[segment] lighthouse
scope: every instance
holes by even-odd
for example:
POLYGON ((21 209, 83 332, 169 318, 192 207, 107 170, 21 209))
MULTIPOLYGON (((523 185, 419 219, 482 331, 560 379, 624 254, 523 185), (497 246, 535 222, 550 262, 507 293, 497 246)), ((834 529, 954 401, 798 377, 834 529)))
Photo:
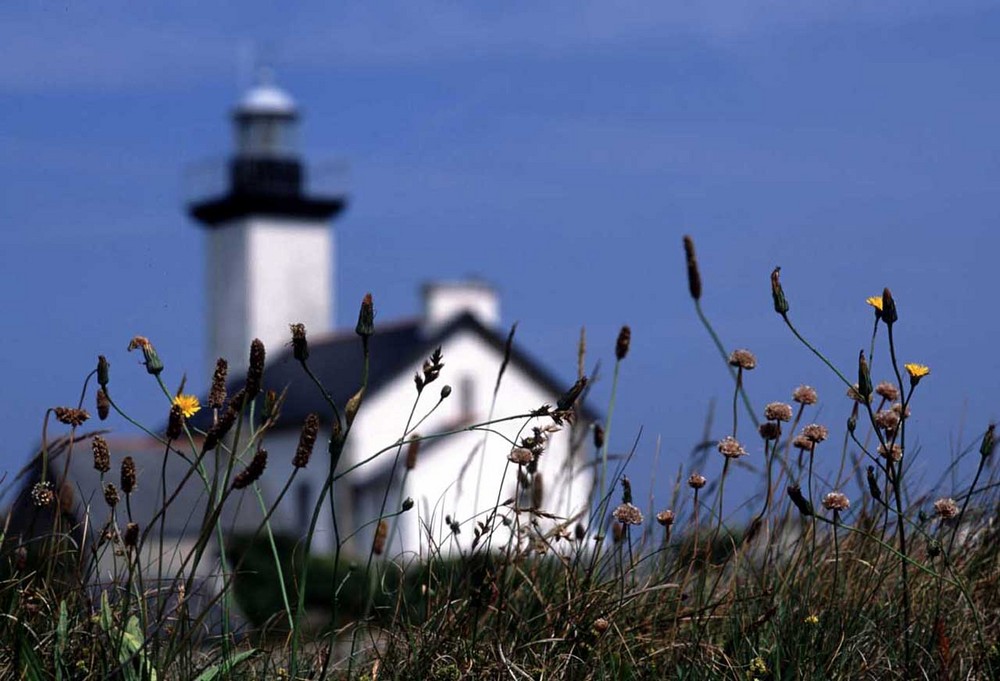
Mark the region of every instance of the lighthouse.
POLYGON ((275 351, 289 339, 289 324, 303 322, 312 334, 329 331, 334 323, 334 271, 335 239, 330 223, 346 206, 345 195, 309 195, 306 188, 306 169, 296 144, 299 113, 295 101, 264 74, 256 85, 246 92, 233 111, 232 122, 235 134, 235 151, 226 163, 227 186, 223 192, 191 203, 188 212, 207 232, 206 267, 208 362, 212 367, 217 357, 226 358, 234 370, 245 369, 250 342, 257 337, 275 351))

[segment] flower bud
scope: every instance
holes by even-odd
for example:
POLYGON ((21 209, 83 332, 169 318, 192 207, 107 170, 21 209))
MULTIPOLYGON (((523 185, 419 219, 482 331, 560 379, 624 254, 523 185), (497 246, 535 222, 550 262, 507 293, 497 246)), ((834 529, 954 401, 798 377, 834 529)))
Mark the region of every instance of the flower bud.
POLYGON ((995 437, 995 430, 996 424, 991 423, 988 428, 983 437, 979 451, 980 455, 984 458, 990 456, 994 449, 996 444, 995 437))
POLYGON ((862 349, 859 354, 858 383, 857 392, 862 398, 866 402, 870 400, 873 389, 869 366, 865 357, 864 351, 862 349))
POLYGON ((623 360, 627 355, 630 347, 631 337, 631 331, 628 325, 621 326, 621 328, 616 341, 615 354, 618 361, 623 360))
POLYGON ((414 505, 414 501, 412 497, 408 497, 402 502, 401 509, 402 512, 407 512, 412 509, 414 505))
POLYGON ((890 326, 897 321, 898 317, 896 307, 893 296, 888 288, 885 288, 883 292, 882 301, 882 318, 886 325, 890 326))
POLYGON ((780 280, 780 267, 775 267, 771 274, 771 285, 774 308, 777 313, 784 316, 789 311, 789 305, 786 299, 780 280))
POLYGON ((689 291, 692 298, 696 301, 700 299, 702 292, 702 284, 697 261, 694 248, 693 239, 686 234, 683 239, 686 260, 689 291))
POLYGON ((309 356, 309 349, 306 334, 306 328, 304 324, 300 323, 290 324, 292 340, 293 357, 298 361, 303 362, 307 360, 309 356))
POLYGON ((99 355, 97 369, 97 380, 102 389, 106 389, 109 379, 109 370, 110 364, 104 355, 99 355))
POLYGON ((103 421, 108 418, 110 411, 110 401, 104 388, 99 388, 96 392, 96 406, 98 415, 100 420, 103 421))
POLYGON ((373 335, 374 331, 374 315, 375 317, 372 295, 369 291, 364 297, 359 310, 358 320, 355 331, 359 336, 366 337, 373 335))

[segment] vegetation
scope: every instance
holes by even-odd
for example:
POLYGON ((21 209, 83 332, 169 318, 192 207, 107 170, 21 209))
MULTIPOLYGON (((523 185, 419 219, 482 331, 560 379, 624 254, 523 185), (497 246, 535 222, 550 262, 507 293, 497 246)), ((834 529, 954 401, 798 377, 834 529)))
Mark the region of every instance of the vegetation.
MULTIPOLYGON (((874 313, 873 333, 854 368, 837 368, 795 328, 777 268, 770 280, 777 319, 845 384, 845 424, 842 430, 813 423, 818 396, 808 385, 794 389, 790 403, 755 404, 744 389, 757 365, 752 352, 725 346, 701 308, 701 278, 692 240, 685 238, 689 294, 733 381, 731 410, 719 438, 706 438, 679 470, 668 505, 638 502, 627 476, 631 456, 616 456, 609 446, 619 366, 627 360, 631 331, 625 326, 615 344, 616 363, 606 421, 592 425, 581 455, 590 458, 597 482, 590 515, 561 520, 547 513, 541 492, 494 504, 475 519, 452 519, 449 531, 476 535, 473 548, 461 552, 433 551, 423 564, 384 555, 386 530, 398 514, 419 512, 406 500, 384 499, 368 551, 349 556, 338 529, 333 555, 315 555, 312 537, 333 485, 379 456, 393 457, 391 480, 419 441, 410 425, 391 446, 350 467, 339 464, 365 389, 374 314, 370 295, 362 302, 357 329, 366 360, 356 398, 337 405, 311 371, 305 327, 292 325, 293 352, 329 411, 306 420, 285 489, 309 461, 326 478, 304 542, 276 535, 267 521, 285 497, 283 490, 254 534, 226 537, 220 516, 236 490, 256 490, 268 459, 263 442, 280 417, 283 395, 265 389, 263 345, 254 342, 244 389, 225 399, 226 365, 219 362, 207 406, 162 382, 163 363, 149 340, 137 336, 131 343, 164 396, 168 425, 161 433, 133 421, 118 401, 104 357, 87 378, 78 405, 47 411, 40 453, 24 472, 4 527, 0 581, 0 672, 4 678, 54 679, 539 679, 543 678, 812 679, 998 678, 1000 671, 1000 540, 998 536, 994 425, 985 426, 957 457, 975 462, 975 473, 951 499, 915 488, 907 475, 918 452, 908 449, 907 426, 932 378, 928 367, 897 361, 896 304, 889 289, 867 301, 874 313), (101 419, 113 410, 190 467, 181 485, 202 486, 210 504, 181 565, 146 558, 164 552, 163 527, 180 490, 163 486, 159 513, 146 528, 133 522, 134 461, 118 458, 98 431, 85 431, 83 400, 94 395, 101 419), (66 473, 81 449, 92 454, 106 501, 75 513, 66 473), (734 507, 726 481, 753 437, 763 442, 759 491, 734 507), (191 601, 200 563, 218 560, 219 587, 207 600, 191 601), (812 465, 818 449, 829 459, 839 450, 837 473, 826 475, 812 465), (334 424, 325 456, 313 455, 321 421, 334 424), (213 410, 211 424, 201 430, 188 421, 202 408, 213 410), (251 624, 235 627, 240 612, 251 624), (206 468, 209 455, 223 464, 206 468)), ((507 472, 534 491, 534 467, 549 432, 579 420, 578 403, 588 388, 580 345, 581 379, 553 405, 525 405, 525 413, 500 418, 521 421, 530 435, 512 443, 507 472)), ((415 378, 417 399, 442 374, 443 356, 435 351, 415 378)), ((461 429, 491 433, 493 420, 461 429)))

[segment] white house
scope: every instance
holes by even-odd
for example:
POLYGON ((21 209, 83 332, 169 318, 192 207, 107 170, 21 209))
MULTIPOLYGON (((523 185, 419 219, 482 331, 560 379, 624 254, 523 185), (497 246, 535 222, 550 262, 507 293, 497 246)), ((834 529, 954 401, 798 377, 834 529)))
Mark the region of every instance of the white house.
MULTIPOLYGON (((500 325, 500 301, 495 289, 480 280, 428 283, 422 313, 410 319, 386 320, 378 316, 370 345, 370 373, 366 392, 336 470, 341 474, 332 491, 342 546, 355 557, 368 555, 381 509, 393 514, 410 497, 414 506, 395 519, 383 555, 406 560, 471 548, 478 529, 497 505, 509 518, 511 506, 542 511, 519 513, 527 542, 585 521, 594 482, 587 433, 597 416, 577 401, 573 420, 554 430, 552 417, 527 415, 545 405, 555 405, 571 384, 557 379, 509 339, 500 325), (535 472, 528 476, 507 459, 513 448, 537 428, 548 438, 535 472), (418 399, 414 377, 437 347, 442 351, 444 368, 418 399), (408 439, 415 433, 423 437, 413 468, 407 467, 408 439), (471 431, 491 419, 506 419, 471 431)), ((250 90, 233 111, 237 150, 228 162, 228 187, 189 206, 190 215, 204 227, 208 246, 205 266, 208 301, 207 333, 211 363, 219 356, 230 361, 229 395, 243 386, 250 342, 259 337, 268 349, 263 387, 286 395, 279 420, 261 442, 269 457, 258 487, 233 493, 220 519, 225 533, 243 535, 256 531, 290 478, 301 428, 308 414, 318 414, 322 426, 311 462, 298 472, 269 521, 275 534, 304 538, 331 464, 326 445, 335 417, 325 397, 292 354, 289 324, 305 323, 309 340, 309 367, 342 411, 361 386, 362 344, 354 329, 333 330, 335 250, 331 221, 347 204, 345 195, 317 196, 306 193, 306 169, 293 144, 299 109, 286 93, 266 81, 250 90)), ((165 553, 151 540, 143 548, 147 566, 162 560, 167 575, 189 555, 204 521, 211 482, 244 469, 256 445, 233 462, 222 446, 202 459, 203 471, 191 476, 191 463, 153 439, 134 434, 109 436, 113 468, 102 480, 87 452, 77 450, 69 463, 53 461, 49 475, 67 470, 79 517, 89 508, 91 538, 95 541, 106 516, 122 527, 130 519, 144 529, 153 525, 164 494, 174 496, 163 527, 165 553), (130 499, 128 519, 121 504, 114 513, 104 504, 102 481, 117 481, 117 466, 126 455, 136 460, 139 490, 130 499)), ((327 500, 319 516, 312 550, 326 553, 335 546, 332 508, 327 500)), ((202 433, 212 425, 212 409, 204 408, 188 424, 202 433)), ((104 577, 116 573, 116 552, 105 551, 99 570, 104 577)), ((492 547, 508 541, 510 529, 496 518, 492 547)), ((197 570, 206 584, 219 576, 211 560, 197 570)), ((257 423, 265 399, 256 400, 257 423)), ((129 425, 111 420, 113 430, 129 425)))

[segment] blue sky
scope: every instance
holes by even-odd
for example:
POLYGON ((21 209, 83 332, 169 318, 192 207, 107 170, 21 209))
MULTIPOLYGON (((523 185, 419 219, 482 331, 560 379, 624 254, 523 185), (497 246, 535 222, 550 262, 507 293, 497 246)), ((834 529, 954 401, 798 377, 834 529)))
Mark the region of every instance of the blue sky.
MULTIPOLYGON (((705 279, 704 305, 729 347, 752 348, 760 366, 747 380, 757 403, 787 398, 799 382, 816 385, 822 400, 818 418, 840 434, 849 406, 835 377, 791 338, 771 310, 767 274, 781 264, 794 320, 847 371, 853 372, 858 350, 868 342, 872 317, 863 299, 889 285, 898 299, 900 359, 926 362, 933 370, 912 406, 920 459, 913 470, 931 481, 956 450, 998 416, 997 283, 1000 87, 998 81, 1000 10, 980 2, 793 3, 777 1, 697 3, 266 3, 172 3, 170 10, 121 2, 4 4, 0 11, 0 306, 7 320, 0 341, 6 427, 0 469, 16 469, 37 441, 45 407, 74 402, 98 352, 111 358, 118 398, 143 420, 160 422, 163 404, 125 344, 136 333, 153 339, 174 382, 187 370, 192 388, 204 386, 203 234, 184 216, 184 167, 229 152, 228 112, 247 83, 251 54, 268 61, 303 108, 302 147, 311 159, 339 158, 350 166, 351 209, 338 221, 338 322, 348 323, 364 291, 372 290, 383 321, 418 312, 418 286, 429 278, 478 274, 499 285, 506 324, 518 320, 521 345, 572 380, 579 327, 586 325, 593 360, 602 358, 606 371, 593 403, 606 402, 614 338, 621 323, 633 326, 633 350, 622 371, 612 448, 622 450, 644 429, 632 476, 645 477, 660 437, 659 480, 686 461, 711 399, 728 400, 728 377, 695 316, 686 292, 680 236, 694 234, 705 279)), ((745 434, 758 463, 760 442, 745 434)))

